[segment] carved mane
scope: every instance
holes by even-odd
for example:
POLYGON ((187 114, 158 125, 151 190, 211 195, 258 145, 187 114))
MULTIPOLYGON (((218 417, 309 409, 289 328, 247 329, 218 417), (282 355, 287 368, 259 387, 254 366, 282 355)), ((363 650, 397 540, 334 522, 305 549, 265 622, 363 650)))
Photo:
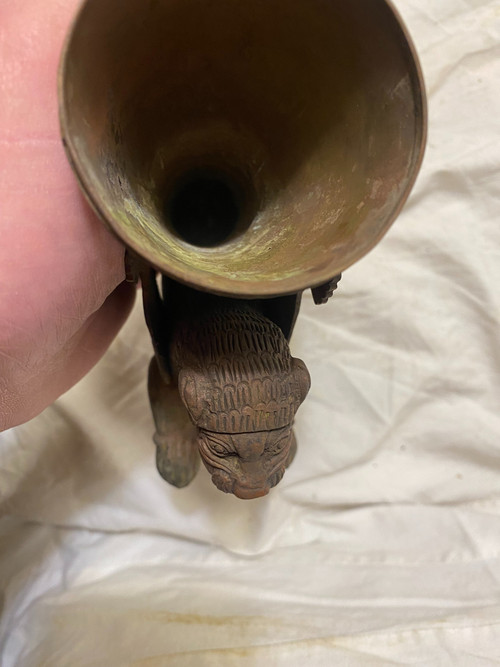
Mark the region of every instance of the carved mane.
POLYGON ((277 325, 250 308, 242 307, 216 311, 198 320, 191 320, 182 324, 174 337, 172 348, 172 360, 179 373, 179 387, 180 393, 194 423, 199 427, 211 431, 232 433, 250 432, 280 428, 292 423, 297 409, 305 394, 301 379, 295 371, 296 363, 290 353, 287 341, 277 325))

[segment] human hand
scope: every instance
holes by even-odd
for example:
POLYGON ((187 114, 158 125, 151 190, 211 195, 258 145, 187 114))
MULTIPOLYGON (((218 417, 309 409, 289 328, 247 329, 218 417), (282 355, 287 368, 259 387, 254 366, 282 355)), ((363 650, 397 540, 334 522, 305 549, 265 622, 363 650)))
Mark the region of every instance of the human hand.
POLYGON ((1 0, 0 5, 0 430, 22 423, 40 412, 87 373, 103 354, 127 317, 133 302, 135 289, 124 281, 124 249, 96 218, 82 198, 61 144, 57 108, 57 68, 63 42, 79 0, 1 0))

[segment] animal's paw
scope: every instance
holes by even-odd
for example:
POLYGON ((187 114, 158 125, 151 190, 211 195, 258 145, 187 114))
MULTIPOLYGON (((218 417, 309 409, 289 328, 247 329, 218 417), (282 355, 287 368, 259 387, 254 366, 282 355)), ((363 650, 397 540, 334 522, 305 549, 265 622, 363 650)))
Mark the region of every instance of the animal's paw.
POLYGON ((156 453, 156 462, 157 468, 161 476, 170 484, 178 488, 182 488, 188 485, 196 475, 199 468, 200 460, 196 441, 189 441, 173 439, 157 433, 153 438, 157 448, 156 453))

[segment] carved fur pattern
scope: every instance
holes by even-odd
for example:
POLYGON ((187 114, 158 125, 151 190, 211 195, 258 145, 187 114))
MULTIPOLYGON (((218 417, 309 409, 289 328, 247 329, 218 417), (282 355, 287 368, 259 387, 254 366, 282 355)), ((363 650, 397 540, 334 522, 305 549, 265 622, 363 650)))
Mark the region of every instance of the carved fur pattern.
POLYGON ((278 326, 249 308, 239 307, 220 310, 180 324, 172 340, 171 355, 174 369, 178 375, 180 393, 194 423, 200 428, 221 433, 238 433, 277 429, 292 423, 295 413, 309 386, 308 373, 303 364, 291 357, 287 342, 278 326))

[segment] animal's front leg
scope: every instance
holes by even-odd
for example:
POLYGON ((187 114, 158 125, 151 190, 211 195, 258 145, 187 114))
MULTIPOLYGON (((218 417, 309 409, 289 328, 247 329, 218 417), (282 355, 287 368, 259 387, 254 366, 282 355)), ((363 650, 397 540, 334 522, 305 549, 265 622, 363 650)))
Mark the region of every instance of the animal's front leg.
POLYGON ((160 474, 167 482, 179 488, 187 486, 195 476, 199 468, 200 458, 198 451, 198 429, 192 423, 184 405, 181 400, 175 383, 166 383, 160 373, 156 357, 152 358, 149 369, 148 388, 150 401, 156 428, 156 432, 153 438, 157 448, 156 459, 157 467, 160 474))

